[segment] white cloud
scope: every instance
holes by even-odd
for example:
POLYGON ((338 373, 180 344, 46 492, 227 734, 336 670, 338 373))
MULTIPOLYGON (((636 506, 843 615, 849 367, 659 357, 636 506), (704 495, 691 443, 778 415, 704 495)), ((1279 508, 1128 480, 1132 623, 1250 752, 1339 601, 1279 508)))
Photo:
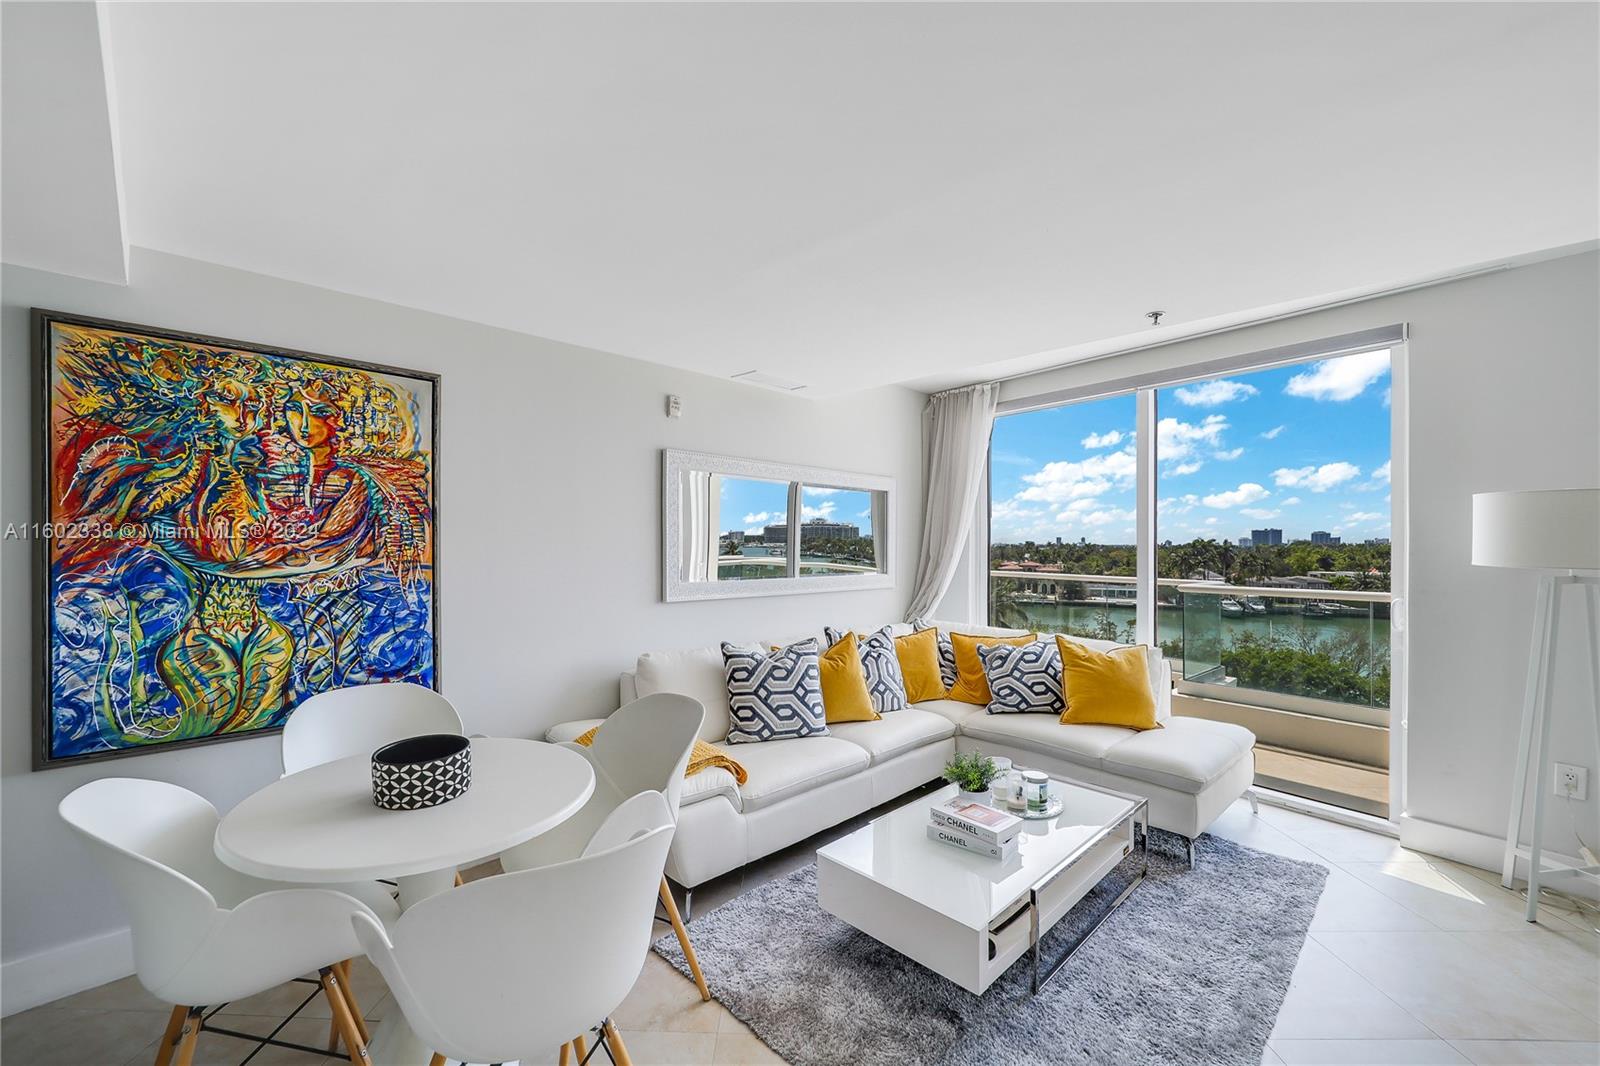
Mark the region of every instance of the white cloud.
POLYGON ((808 497, 824 497, 833 495, 843 490, 836 488, 805 486, 803 489, 803 494, 808 497))
POLYGON ((1277 437, 1286 429, 1285 425, 1281 424, 1259 434, 1263 439, 1271 440, 1277 437))
POLYGON ((1023 480, 1029 486, 1014 496, 1016 500, 1056 504, 1082 497, 1098 496, 1116 487, 1131 486, 1135 481, 1136 463, 1134 455, 1129 449, 1091 456, 1079 462, 1058 461, 1047 464, 1036 473, 1024 475, 1023 480))
POLYGON ((826 519, 831 519, 836 508, 836 501, 829 500, 820 505, 815 507, 802 505, 802 520, 809 520, 817 518, 826 519))
POLYGON ((1280 505, 1285 506, 1296 505, 1302 502, 1301 498, 1297 496, 1292 496, 1280 501, 1280 505))
POLYGON ((1201 501, 1205 506, 1217 509, 1226 509, 1253 503, 1271 495, 1263 486, 1250 482, 1239 484, 1238 488, 1204 496, 1201 501))
POLYGON ((1391 461, 1386 460, 1381 466, 1373 471, 1371 477, 1375 480, 1386 482, 1390 481, 1390 477, 1391 461))
POLYGON ((1176 461, 1187 458, 1200 446, 1215 448, 1220 447, 1222 434, 1229 428, 1226 416, 1219 414, 1207 415, 1200 423, 1187 423, 1171 417, 1160 419, 1157 426, 1157 455, 1163 461, 1176 461))
POLYGON ((858 512, 857 517, 862 518, 870 518, 872 514, 872 510, 870 507, 858 512))
POLYGON ((1213 526, 1217 524, 1219 520, 1214 516, 1204 519, 1204 524, 1208 526, 1213 526))
POLYGON ((1280 487, 1302 487, 1316 493, 1322 493, 1360 475, 1360 467, 1347 462, 1339 461, 1318 466, 1308 466, 1296 469, 1280 468, 1274 471, 1275 484, 1280 487))
POLYGON ((1317 363, 1308 371, 1292 376, 1284 388, 1288 395, 1310 398, 1319 401, 1347 401, 1361 395, 1367 387, 1387 373, 1390 367, 1390 354, 1388 349, 1325 360, 1317 363))
POLYGON ((1158 500, 1158 515, 1176 514, 1185 514, 1192 510, 1195 505, 1199 503, 1199 497, 1194 494, 1186 494, 1180 497, 1169 497, 1158 500))
POLYGON ((1233 449, 1225 451, 1220 451, 1213 453, 1213 458, 1220 461, 1232 461, 1237 459, 1244 454, 1245 449, 1242 447, 1237 447, 1233 449))
POLYGON ((1259 390, 1249 384, 1227 379, 1216 379, 1199 384, 1180 388, 1175 391, 1176 398, 1185 405, 1209 407, 1256 395, 1259 390))
POLYGON ((1240 514, 1256 520, 1266 520, 1278 517, 1282 513, 1278 510, 1272 510, 1246 507, 1240 509, 1240 514))
POLYGON ((757 525, 771 521, 776 516, 772 513, 767 511, 745 514, 743 521, 746 526, 757 525))
POLYGON ((1111 430, 1101 434, 1092 433, 1081 440, 1082 446, 1087 449, 1098 449, 1112 447, 1120 443, 1126 436, 1119 430, 1111 430))
POLYGON ((1132 521, 1135 517, 1135 513, 1131 510, 1110 508, 1102 510, 1096 510, 1082 516, 1080 520, 1083 526, 1093 528, 1108 525, 1114 522, 1125 522, 1132 521))
POLYGON ((1030 457, 1017 453, 1005 451, 991 451, 991 462, 1017 466, 1035 466, 1035 461, 1030 457))
POLYGON ((1346 521, 1354 523, 1365 523, 1384 520, 1387 516, 1383 514, 1375 512, 1360 512, 1358 511, 1345 516, 1346 521))
POLYGON ((1194 461, 1179 464, 1169 468, 1163 472, 1163 476, 1172 477, 1184 476, 1195 473, 1201 469, 1204 464, 1199 461, 1194 461))

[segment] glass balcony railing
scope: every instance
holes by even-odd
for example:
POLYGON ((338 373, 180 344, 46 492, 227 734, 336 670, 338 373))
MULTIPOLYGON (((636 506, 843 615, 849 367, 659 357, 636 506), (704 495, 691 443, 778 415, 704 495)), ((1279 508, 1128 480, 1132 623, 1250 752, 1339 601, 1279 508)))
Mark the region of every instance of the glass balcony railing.
MULTIPOLYGON (((1374 725, 1388 725, 1390 656, 1389 593, 1253 586, 1162 579, 1157 582, 1156 640, 1171 663, 1179 691, 1374 725)), ((990 574, 991 623, 1125 642, 1135 639, 1135 577, 994 570, 990 574)))
POLYGON ((1181 690, 1376 725, 1388 725, 1390 672, 1389 593, 1224 585, 1194 581, 1175 586, 1181 605, 1182 638, 1168 650, 1181 690))

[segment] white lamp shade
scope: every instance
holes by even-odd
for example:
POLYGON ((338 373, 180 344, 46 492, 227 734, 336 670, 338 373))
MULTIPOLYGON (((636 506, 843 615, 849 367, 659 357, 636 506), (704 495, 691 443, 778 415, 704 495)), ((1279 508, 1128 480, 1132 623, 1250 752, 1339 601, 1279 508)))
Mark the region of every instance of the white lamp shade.
POLYGON ((1600 489, 1568 489, 1560 490, 1494 492, 1473 494, 1472 564, 1523 569, 1600 570, 1600 489))

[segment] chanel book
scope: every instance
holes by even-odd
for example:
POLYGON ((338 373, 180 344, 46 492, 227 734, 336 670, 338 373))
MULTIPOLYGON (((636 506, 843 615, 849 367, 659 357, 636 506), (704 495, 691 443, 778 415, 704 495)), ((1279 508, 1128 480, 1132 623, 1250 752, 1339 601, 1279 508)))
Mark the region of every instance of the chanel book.
POLYGON ((959 797, 931 806, 931 816, 935 823, 958 831, 978 840, 997 845, 1013 840, 1020 830, 1022 819, 984 804, 961 801, 959 797))
POLYGON ((1017 855, 1019 850, 1019 844, 1016 834, 1004 843, 998 844, 974 838, 947 825, 941 824, 929 824, 927 828, 927 834, 930 839, 973 853, 1002 860, 1009 859, 1017 855))

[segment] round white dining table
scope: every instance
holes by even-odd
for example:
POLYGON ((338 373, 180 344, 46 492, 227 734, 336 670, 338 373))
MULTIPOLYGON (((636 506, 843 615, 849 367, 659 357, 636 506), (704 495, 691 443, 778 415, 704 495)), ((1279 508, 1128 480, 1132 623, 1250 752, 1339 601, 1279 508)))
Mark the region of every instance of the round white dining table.
MULTIPOLYGON (((220 861, 237 870, 259 878, 309 884, 336 884, 393 878, 402 909, 452 887, 458 866, 479 862, 543 833, 577 812, 592 793, 596 782, 589 761, 570 749, 542 742, 509 738, 476 738, 471 741, 471 785, 463 797, 415 812, 377 808, 373 798, 370 755, 353 756, 284 776, 246 798, 221 819, 213 844, 220 861)), ((368 1050, 375 1064, 427 1064, 432 1054, 414 1037, 397 1007, 381 1023, 368 1050)))

